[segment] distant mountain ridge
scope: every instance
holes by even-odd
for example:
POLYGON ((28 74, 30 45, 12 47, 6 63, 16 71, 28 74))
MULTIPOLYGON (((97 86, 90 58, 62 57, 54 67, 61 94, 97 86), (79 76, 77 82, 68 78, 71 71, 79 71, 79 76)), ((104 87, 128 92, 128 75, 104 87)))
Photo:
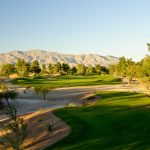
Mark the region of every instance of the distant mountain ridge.
POLYGON ((99 64, 103 66, 110 66, 108 65, 114 64, 118 62, 118 58, 113 56, 103 56, 96 54, 81 54, 77 55, 73 54, 65 54, 54 52, 50 52, 42 50, 36 50, 20 51, 15 50, 5 53, 0 53, 0 65, 6 63, 11 63, 15 64, 18 59, 26 59, 24 60, 31 63, 34 60, 38 60, 40 64, 48 64, 52 63, 53 64, 58 62, 63 63, 67 63, 72 66, 73 66, 77 64, 83 64, 87 66, 89 65, 93 65, 99 64))

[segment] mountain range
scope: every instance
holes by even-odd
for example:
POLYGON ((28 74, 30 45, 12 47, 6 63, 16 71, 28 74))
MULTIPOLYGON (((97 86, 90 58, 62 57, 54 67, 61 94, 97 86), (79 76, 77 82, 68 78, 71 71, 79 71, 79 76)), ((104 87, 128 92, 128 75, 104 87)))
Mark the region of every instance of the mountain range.
POLYGON ((114 64, 118 62, 118 58, 113 56, 107 55, 109 56, 103 56, 96 54, 66 54, 54 52, 52 52, 41 50, 32 50, 24 51, 12 50, 12 51, 4 53, 0 53, 0 64, 8 63, 12 63, 15 64, 18 59, 26 59, 24 60, 31 63, 34 60, 38 60, 40 64, 48 64, 52 63, 53 64, 58 62, 63 63, 67 63, 71 66, 73 66, 77 64, 83 64, 87 66, 89 65, 93 65, 99 64, 102 66, 109 66, 110 64, 114 64))

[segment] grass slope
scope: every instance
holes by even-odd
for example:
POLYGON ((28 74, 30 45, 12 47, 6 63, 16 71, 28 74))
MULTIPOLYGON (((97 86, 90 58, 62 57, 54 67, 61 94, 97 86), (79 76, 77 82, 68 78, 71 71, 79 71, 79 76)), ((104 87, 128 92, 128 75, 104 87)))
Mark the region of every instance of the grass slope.
POLYGON ((100 76, 98 75, 93 75, 71 76, 71 75, 59 77, 58 78, 46 79, 33 79, 29 78, 23 79, 17 79, 12 82, 15 84, 26 86, 28 85, 33 86, 39 86, 39 85, 43 86, 48 86, 56 88, 57 87, 63 87, 78 86, 82 86, 97 85, 112 84, 116 84, 120 83, 120 79, 117 79, 112 76, 107 74, 104 74, 100 76))
POLYGON ((150 98, 141 94, 136 93, 120 92, 102 92, 97 94, 103 98, 98 101, 95 105, 91 106, 78 107, 74 108, 68 108, 58 109, 55 114, 65 120, 72 128, 72 133, 62 141, 44 150, 150 150, 150 109, 145 106, 150 105, 150 98))

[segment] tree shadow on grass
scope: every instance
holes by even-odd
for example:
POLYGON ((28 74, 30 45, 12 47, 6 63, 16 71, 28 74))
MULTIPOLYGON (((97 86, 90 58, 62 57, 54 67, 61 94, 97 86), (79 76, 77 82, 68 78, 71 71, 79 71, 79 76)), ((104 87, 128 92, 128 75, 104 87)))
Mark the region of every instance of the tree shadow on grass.
POLYGON ((76 149, 85 150, 116 150, 146 150, 150 149, 150 110, 144 107, 129 106, 123 103, 119 105, 110 105, 106 103, 113 96, 114 101, 120 97, 124 97, 124 99, 134 98, 136 103, 136 99, 147 98, 147 97, 135 93, 119 92, 105 92, 100 95, 105 99, 101 100, 106 102, 102 102, 99 101, 96 105, 83 107, 70 108, 60 109, 55 112, 58 116, 65 120, 72 128, 72 133, 62 141, 45 150, 72 150, 76 149))

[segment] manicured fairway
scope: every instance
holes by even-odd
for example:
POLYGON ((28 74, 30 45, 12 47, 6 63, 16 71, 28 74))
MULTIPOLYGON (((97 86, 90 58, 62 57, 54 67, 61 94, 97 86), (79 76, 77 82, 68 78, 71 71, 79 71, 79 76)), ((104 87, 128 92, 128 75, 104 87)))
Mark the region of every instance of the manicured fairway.
POLYGON ((102 92, 97 94, 103 98, 94 105, 92 106, 87 106, 72 108, 67 108, 59 109, 54 113, 58 116, 62 118, 72 127, 72 133, 62 141, 46 149, 47 150, 150 150, 150 108, 147 107, 150 105, 150 97, 144 96, 143 94, 123 92, 102 92))
POLYGON ((92 75, 76 76, 64 76, 56 78, 46 79, 33 79, 29 78, 25 79, 17 79, 12 82, 15 84, 21 85, 28 86, 26 85, 35 86, 39 86, 39 85, 43 86, 57 87, 64 87, 77 86, 81 86, 98 85, 115 84, 116 84, 120 83, 120 79, 114 78, 113 76, 106 74, 104 74, 100 76, 98 75, 92 75))

